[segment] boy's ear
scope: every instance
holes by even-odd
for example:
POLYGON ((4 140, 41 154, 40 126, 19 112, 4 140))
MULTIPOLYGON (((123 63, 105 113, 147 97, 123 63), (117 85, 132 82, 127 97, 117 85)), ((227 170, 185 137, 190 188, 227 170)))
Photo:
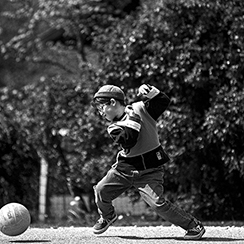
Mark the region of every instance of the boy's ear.
POLYGON ((115 104, 116 106, 116 100, 113 98, 110 99, 110 104, 114 106, 115 104))

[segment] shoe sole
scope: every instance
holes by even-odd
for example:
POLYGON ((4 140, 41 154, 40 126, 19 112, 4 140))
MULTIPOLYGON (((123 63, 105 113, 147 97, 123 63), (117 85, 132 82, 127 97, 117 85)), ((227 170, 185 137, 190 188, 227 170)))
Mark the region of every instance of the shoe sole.
POLYGON ((118 216, 117 215, 111 220, 110 221, 107 225, 107 226, 102 229, 98 230, 95 230, 94 228, 93 233, 96 234, 101 234, 105 232, 109 227, 110 226, 117 220, 118 216))
POLYGON ((206 231, 204 228, 203 229, 198 235, 192 236, 184 236, 184 239, 187 240, 197 240, 201 239, 204 234, 206 231))

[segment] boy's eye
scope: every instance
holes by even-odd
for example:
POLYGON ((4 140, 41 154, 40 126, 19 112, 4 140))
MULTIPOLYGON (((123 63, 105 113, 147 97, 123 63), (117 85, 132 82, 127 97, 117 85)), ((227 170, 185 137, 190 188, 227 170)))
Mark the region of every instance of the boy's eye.
POLYGON ((100 111, 103 111, 105 106, 109 104, 109 102, 103 104, 97 105, 97 109, 100 111))

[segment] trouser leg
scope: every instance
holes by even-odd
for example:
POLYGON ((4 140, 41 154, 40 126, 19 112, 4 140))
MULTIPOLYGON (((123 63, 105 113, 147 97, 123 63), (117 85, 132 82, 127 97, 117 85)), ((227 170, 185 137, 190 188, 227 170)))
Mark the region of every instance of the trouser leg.
POLYGON ((95 201, 98 208, 98 212, 104 219, 108 219, 112 217, 114 213, 114 208, 112 204, 112 201, 120 195, 131 186, 131 184, 128 179, 127 179, 115 169, 113 168, 108 171, 108 172, 106 176, 95 186, 94 187, 95 197, 95 201))
POLYGON ((164 198, 163 177, 163 170, 156 170, 142 173, 136 182, 136 187, 139 191, 139 192, 142 197, 151 207, 151 208, 157 212, 157 214, 167 221, 171 222, 171 223, 181 227, 186 230, 190 228, 195 227, 196 223, 194 217, 185 211, 164 198))

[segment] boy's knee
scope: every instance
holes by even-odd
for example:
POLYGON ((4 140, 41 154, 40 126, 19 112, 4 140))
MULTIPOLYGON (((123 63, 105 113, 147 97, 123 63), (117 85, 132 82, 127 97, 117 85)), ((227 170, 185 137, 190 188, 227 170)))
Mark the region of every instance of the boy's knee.
POLYGON ((103 184, 99 184, 99 183, 92 188, 94 188, 95 196, 99 198, 99 199, 103 199, 105 194, 106 197, 106 188, 103 184))

